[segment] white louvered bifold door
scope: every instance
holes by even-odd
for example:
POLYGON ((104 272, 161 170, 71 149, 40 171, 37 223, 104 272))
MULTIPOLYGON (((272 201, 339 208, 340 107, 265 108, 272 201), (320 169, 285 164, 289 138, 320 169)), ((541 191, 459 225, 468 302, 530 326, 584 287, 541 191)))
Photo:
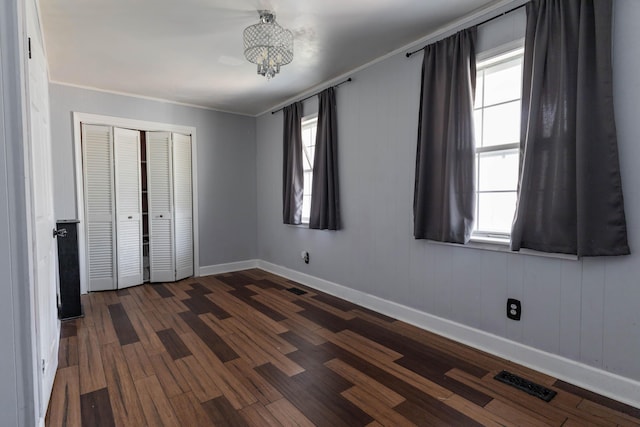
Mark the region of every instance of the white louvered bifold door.
POLYGON ((192 169, 191 136, 173 133, 173 172, 174 194, 174 213, 176 281, 194 275, 193 260, 193 219, 192 186, 192 169))
POLYGON ((86 251, 88 259, 88 291, 112 290, 117 288, 115 248, 115 211, 113 165, 113 139, 112 128, 108 126, 88 125, 82 124, 82 140, 86 232, 87 240, 86 251))
POLYGON ((142 241, 140 153, 140 135, 139 131, 118 128, 114 128, 115 181, 116 193, 116 225, 118 288, 120 289, 143 283, 142 241))
POLYGON ((148 196, 149 238, 150 282, 170 282, 175 281, 176 273, 175 269, 174 230, 172 213, 173 209, 171 148, 171 133, 167 132, 146 132, 148 196))

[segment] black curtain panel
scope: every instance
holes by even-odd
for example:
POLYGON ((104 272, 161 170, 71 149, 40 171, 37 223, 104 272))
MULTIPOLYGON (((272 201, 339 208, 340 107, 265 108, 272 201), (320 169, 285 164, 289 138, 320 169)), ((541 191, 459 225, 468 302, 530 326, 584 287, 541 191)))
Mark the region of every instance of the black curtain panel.
POLYGON ((309 228, 318 229, 338 230, 341 226, 340 220, 338 158, 337 123, 335 93, 334 88, 329 88, 318 94, 319 106, 313 172, 309 228))
POLYGON ((573 254, 580 256, 621 255, 629 253, 619 163, 612 94, 611 38, 612 4, 611 0, 534 0, 527 4, 527 21, 523 78, 523 101, 521 147, 521 166, 518 203, 512 230, 512 249, 528 248, 540 251, 573 254))
POLYGON ((473 118, 473 111, 476 77, 475 50, 476 28, 472 27, 425 48, 423 61, 414 193, 414 238, 457 243, 465 243, 469 240, 473 227, 475 203, 475 148, 473 118))
POLYGON ((288 106, 283 109, 283 222, 285 224, 300 224, 302 215, 303 187, 302 141, 301 125, 302 111, 302 102, 297 102, 288 106))

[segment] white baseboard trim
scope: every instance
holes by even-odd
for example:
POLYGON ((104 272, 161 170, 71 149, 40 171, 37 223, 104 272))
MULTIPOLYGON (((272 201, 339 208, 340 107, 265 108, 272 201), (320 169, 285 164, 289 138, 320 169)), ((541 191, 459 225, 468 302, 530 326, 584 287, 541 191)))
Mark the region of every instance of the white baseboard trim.
POLYGON ((640 382, 544 351, 483 331, 439 317, 393 302, 322 279, 258 259, 257 267, 262 269, 373 310, 486 352, 528 367, 570 383, 640 409, 640 382))
POLYGON ((219 274, 238 271, 255 268, 257 268, 259 261, 254 259, 255 260, 248 260, 229 263, 200 267, 199 272, 199 276, 203 276, 219 274))

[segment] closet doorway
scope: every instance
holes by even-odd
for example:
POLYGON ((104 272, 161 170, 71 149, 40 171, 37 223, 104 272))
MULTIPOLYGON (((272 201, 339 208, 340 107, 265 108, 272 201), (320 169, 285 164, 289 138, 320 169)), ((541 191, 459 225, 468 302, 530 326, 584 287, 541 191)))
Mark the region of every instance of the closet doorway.
POLYGON ((120 289, 148 282, 170 282, 198 274, 199 266, 197 206, 196 128, 79 113, 74 113, 74 136, 76 171, 76 209, 80 220, 79 235, 81 292, 120 289))

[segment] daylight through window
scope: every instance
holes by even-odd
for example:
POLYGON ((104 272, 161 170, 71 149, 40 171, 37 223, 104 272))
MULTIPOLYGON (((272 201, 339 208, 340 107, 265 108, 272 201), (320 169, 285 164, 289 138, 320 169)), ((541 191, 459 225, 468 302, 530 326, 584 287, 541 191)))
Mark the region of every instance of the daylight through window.
POLYGON ((519 162, 521 105, 523 50, 519 49, 477 63, 477 81, 475 99, 474 118, 476 145, 476 218, 473 236, 503 239, 509 238, 516 205, 519 162))
POLYGON ((317 124, 317 115, 304 117, 302 120, 302 137, 303 159, 304 187, 303 194, 302 217, 302 223, 309 223, 310 215, 310 209, 312 193, 312 184, 313 170, 317 124))

